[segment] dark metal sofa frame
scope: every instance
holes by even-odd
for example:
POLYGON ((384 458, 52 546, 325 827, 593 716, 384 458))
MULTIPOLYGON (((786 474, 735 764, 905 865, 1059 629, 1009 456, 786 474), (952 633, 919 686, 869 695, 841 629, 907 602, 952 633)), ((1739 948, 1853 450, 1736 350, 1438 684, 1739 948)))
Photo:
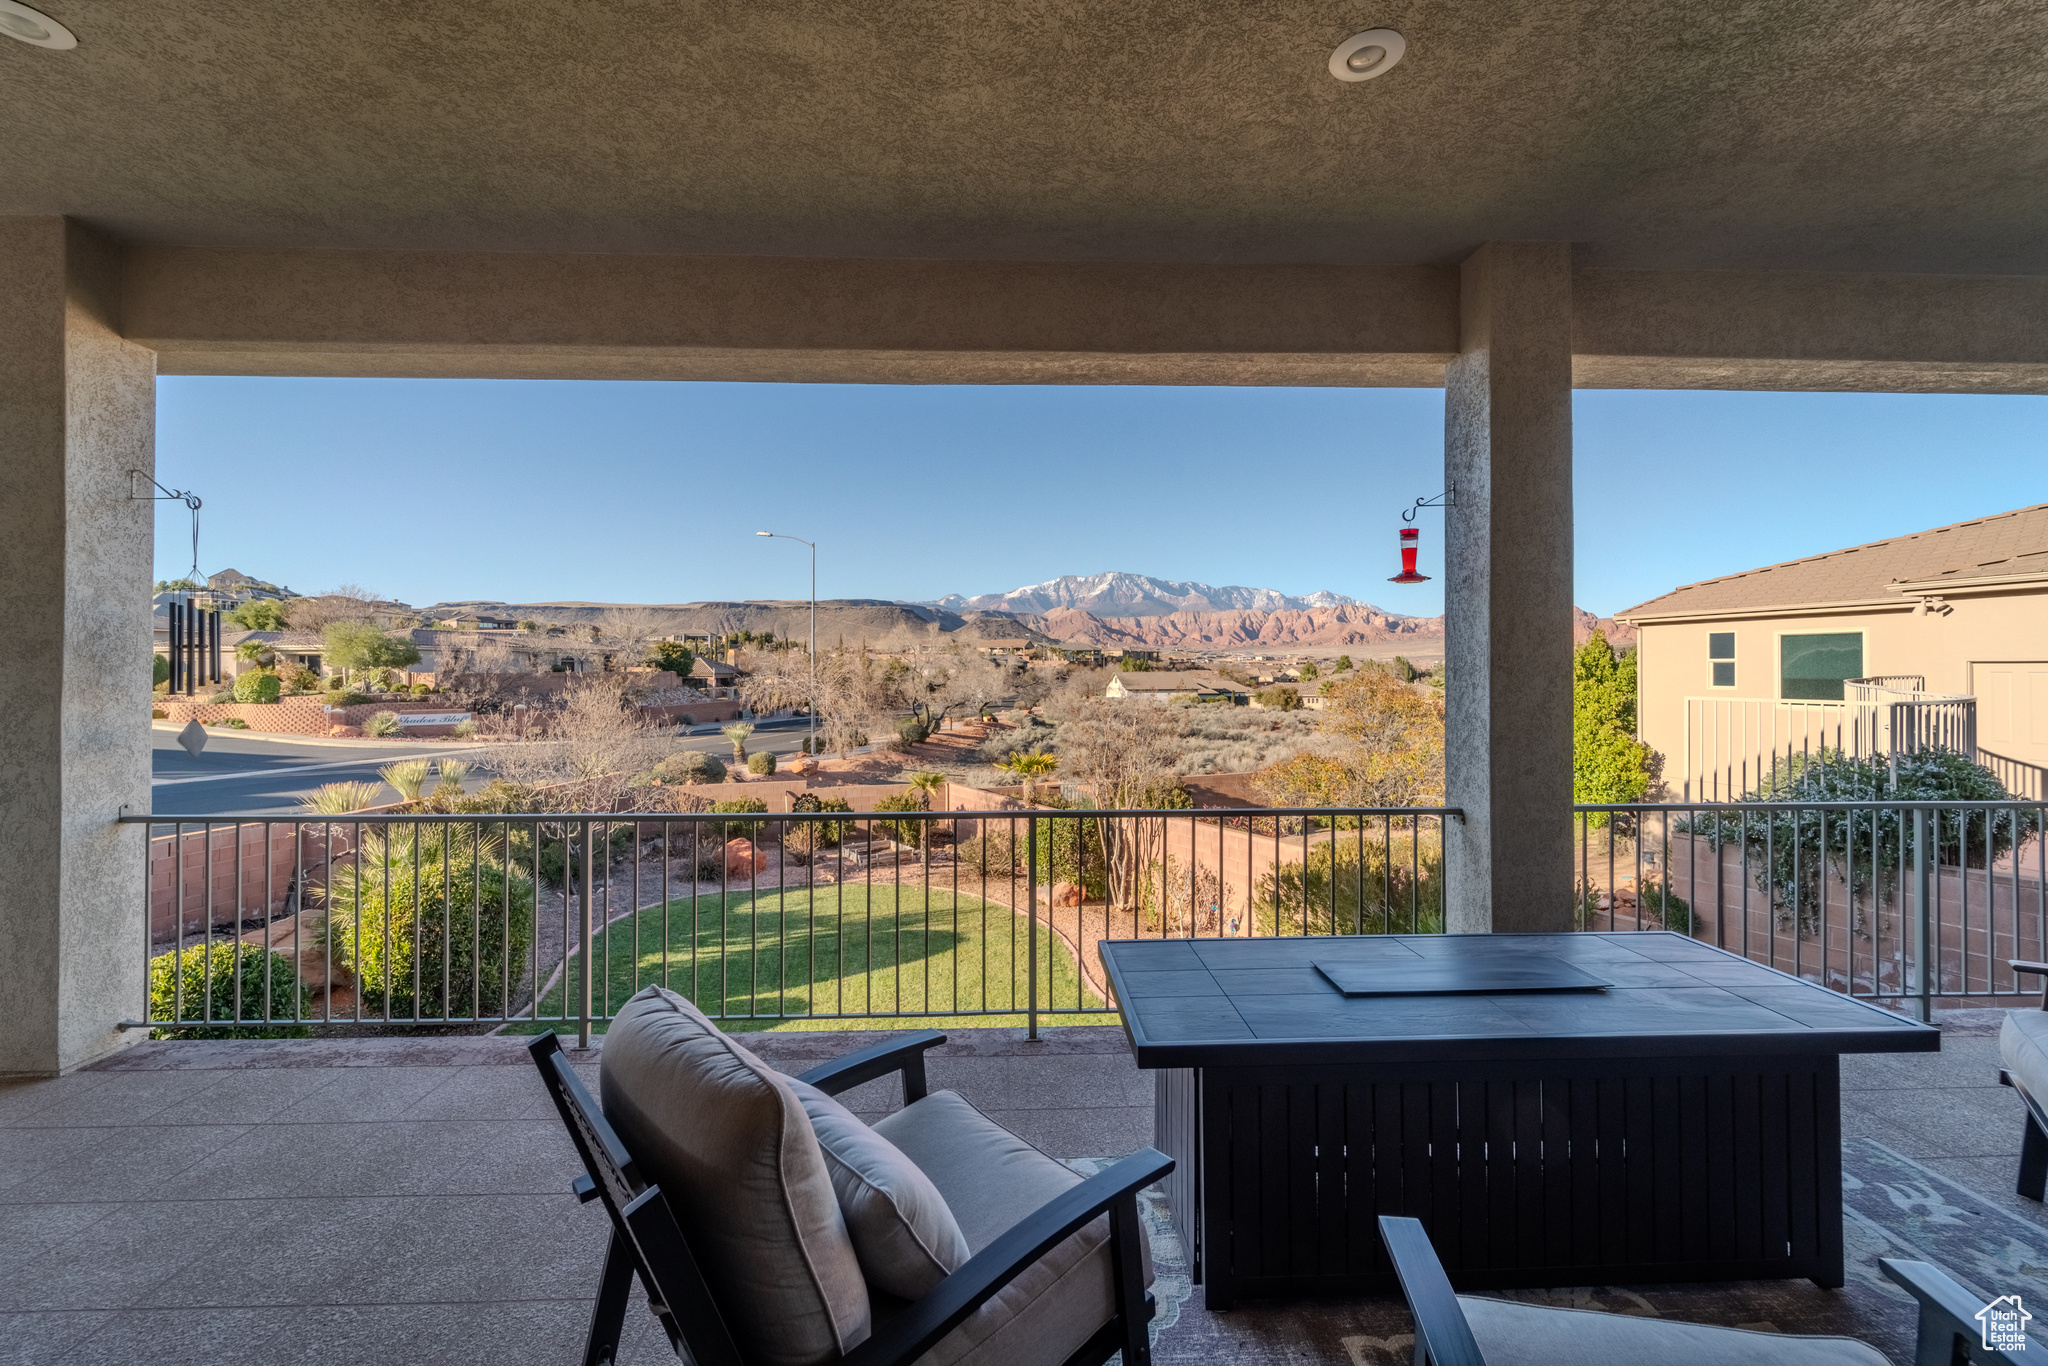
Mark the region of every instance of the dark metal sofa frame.
MULTIPOLYGON (((1485 1361, 1454 1291, 1420 1221, 1412 1218, 1379 1216, 1378 1228, 1415 1321, 1415 1366, 1485 1366, 1485 1361)), ((2021 1366, 2019 1359, 2002 1351, 1983 1348, 1981 1330, 1974 1318, 1982 1306, 1948 1275, 1930 1263, 1880 1258, 1883 1273, 1910 1293, 1919 1304, 1915 1366, 2021 1366)))
MULTIPOLYGON (((2026 1106, 2027 1114, 2017 1181, 2017 1193, 2026 1198, 2041 1202, 2048 1193, 2048 1113, 2043 1107, 2044 1098, 2036 1097, 2007 1070, 2000 1069, 1999 1082, 2015 1089, 2026 1106)), ((2016 975, 2032 975, 2044 978, 2042 1009, 2048 1012, 2048 963, 2025 961, 2010 961, 2009 966, 2016 975)))
MULTIPOLYGON (((641 1177, 632 1156, 570 1065, 556 1035, 546 1033, 528 1047, 587 1170, 571 1188, 581 1202, 601 1201, 613 1226, 583 1360, 584 1366, 611 1366, 617 1355, 632 1279, 637 1275, 676 1354, 701 1366, 745 1366, 721 1308, 681 1227, 658 1187, 641 1177)), ((1137 1193, 1172 1171, 1173 1160, 1150 1148, 1140 1150, 1040 1207, 841 1357, 842 1366, 908 1366, 1051 1249, 1105 1212, 1110 1221, 1116 1315, 1067 1360, 1066 1366, 1098 1366, 1120 1350, 1126 1366, 1148 1366, 1148 1326, 1154 1312, 1154 1297, 1145 1289, 1137 1193)), ((927 1094, 924 1051, 945 1041, 944 1033, 925 1031, 853 1053, 803 1073, 800 1078, 830 1095, 899 1072, 906 1106, 927 1094)))

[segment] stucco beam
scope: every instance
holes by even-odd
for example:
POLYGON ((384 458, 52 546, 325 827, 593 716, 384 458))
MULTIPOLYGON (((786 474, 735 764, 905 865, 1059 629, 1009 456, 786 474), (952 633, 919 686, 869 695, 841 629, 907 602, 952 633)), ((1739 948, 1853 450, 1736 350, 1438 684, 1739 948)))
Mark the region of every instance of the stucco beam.
POLYGON ((896 382, 1436 385, 1457 345, 1457 274, 1434 267, 1071 264, 254 250, 134 245, 127 254, 123 330, 158 353, 162 373, 649 378, 896 382))
POLYGON ((2048 393, 2048 278, 2029 276, 1960 276, 1579 269, 1574 275, 1574 384, 1580 388, 1676 388, 1928 392, 2048 393))

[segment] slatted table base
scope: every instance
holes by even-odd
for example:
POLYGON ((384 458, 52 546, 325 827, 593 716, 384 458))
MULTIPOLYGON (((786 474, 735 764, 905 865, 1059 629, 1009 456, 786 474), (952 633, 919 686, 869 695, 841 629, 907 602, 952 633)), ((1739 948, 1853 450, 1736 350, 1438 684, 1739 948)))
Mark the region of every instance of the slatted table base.
POLYGON ((1396 1283, 1377 1236, 1378 1214, 1421 1219, 1456 1286, 1467 1289, 1804 1277, 1826 1288, 1843 1284, 1838 1059, 1817 1057, 1575 1059, 1568 1062, 1243 1067, 1160 1070, 1157 1081, 1156 1144, 1177 1161, 1167 1194, 1210 1308, 1229 1308, 1237 1299, 1393 1292, 1396 1283))

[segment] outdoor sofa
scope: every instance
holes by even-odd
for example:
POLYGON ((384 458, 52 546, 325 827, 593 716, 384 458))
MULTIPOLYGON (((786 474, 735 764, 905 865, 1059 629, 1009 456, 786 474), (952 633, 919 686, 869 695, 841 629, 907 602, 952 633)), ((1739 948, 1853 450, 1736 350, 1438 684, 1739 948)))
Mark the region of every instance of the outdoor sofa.
POLYGON ((2048 1185, 2048 1094, 2048 962, 2012 961, 2010 965, 2015 974, 2044 977, 2042 1009, 2017 1009, 2007 1012, 2000 1036, 2000 1055, 2005 1066, 1998 1075, 2001 1082, 2016 1089, 2027 1111, 2017 1183, 2017 1194, 2040 1202, 2048 1185))
MULTIPOLYGON (((1589 1366, 1593 1363, 1655 1363, 1659 1366, 1893 1366, 1889 1358, 1864 1342, 1844 1337, 1797 1336, 1455 1294, 1419 1220, 1381 1215, 1378 1228, 1415 1321, 1415 1366, 1589 1366)), ((2020 1366, 2019 1358, 1985 1346, 1977 1317, 1983 1307, 1947 1274, 1928 1263, 1880 1259, 1880 1269, 1919 1302, 1915 1366, 2020 1366)))
POLYGON ((1136 1194, 1173 1169, 1165 1155, 1146 1148, 1086 1179, 995 1124, 954 1092, 927 1092, 923 1054, 946 1037, 930 1030, 844 1057, 791 1079, 721 1032, 686 999, 654 986, 633 997, 610 1026, 600 1057, 601 1110, 550 1032, 530 1049, 587 1170, 575 1193, 602 1203, 613 1226, 584 1360, 587 1366, 615 1361, 631 1285, 636 1276, 678 1356, 702 1366, 1098 1366, 1120 1350, 1125 1366, 1147 1363, 1151 1270, 1136 1194), (893 1072, 902 1078, 903 1107, 869 1127, 831 1097, 893 1072))

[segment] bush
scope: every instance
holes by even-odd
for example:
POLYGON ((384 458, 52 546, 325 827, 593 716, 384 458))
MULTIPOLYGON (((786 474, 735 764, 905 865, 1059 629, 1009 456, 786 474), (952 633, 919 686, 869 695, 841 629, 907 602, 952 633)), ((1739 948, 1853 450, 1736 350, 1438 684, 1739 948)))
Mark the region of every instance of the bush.
POLYGON ((152 688, 160 686, 168 688, 170 666, 168 656, 152 654, 152 688))
POLYGON ((236 679, 233 690, 237 703, 276 703, 282 691, 282 682, 276 673, 265 671, 244 672, 236 679))
MULTIPOLYGON (((923 822, 904 820, 876 820, 871 827, 892 839, 916 848, 921 846, 923 822)), ((915 793, 888 794, 877 800, 873 808, 876 813, 899 813, 916 812, 922 809, 915 793)))
POLYGON ((1437 933, 1443 930, 1443 876, 1441 842, 1434 832, 1425 833, 1417 850, 1414 832, 1396 832, 1391 839, 1391 858, 1385 841, 1336 838, 1312 849, 1305 863, 1285 863, 1260 878, 1253 896, 1260 935, 1315 935, 1365 933, 1437 933))
POLYGON ((771 776, 776 772, 777 766, 776 755, 764 751, 751 754, 746 765, 749 773, 759 776, 771 776))
POLYGON ((516 992, 532 937, 536 888, 524 869, 506 862, 502 845, 493 837, 480 841, 428 825, 363 836, 358 859, 335 864, 325 896, 327 916, 321 936, 332 935, 335 961, 355 974, 364 1008, 396 1017, 477 1018, 502 1015, 508 1002, 507 979, 516 992))
POLYGON ((300 693, 316 691, 320 688, 320 677, 312 669, 301 666, 291 669, 285 676, 286 685, 291 691, 300 693))
POLYGON ((983 761, 993 765, 1004 765, 1016 754, 1037 754, 1049 751, 1055 742, 1056 728, 1028 716, 1020 726, 991 735, 982 745, 979 754, 983 761))
POLYGON ((922 720, 916 717, 903 717, 896 723, 896 731, 899 741, 905 745, 921 743, 929 737, 930 729, 922 720))
POLYGON ((477 733, 477 723, 472 719, 465 719, 455 724, 451 731, 456 738, 471 738, 477 733))
MULTIPOLYGON (((308 1014, 311 992, 301 982, 289 956, 256 945, 233 941, 191 947, 151 958, 149 973, 150 1020, 261 1018, 290 1019, 308 1014)), ((311 1031, 303 1025, 286 1024, 261 1027, 214 1027, 155 1029, 153 1038, 310 1037, 311 1031)))
POLYGON ((416 697, 423 697, 429 695, 432 690, 428 684, 424 683, 416 683, 410 686, 410 694, 416 697))
POLYGON ((381 788, 377 783, 348 781, 327 783, 301 799, 300 803, 303 810, 310 815, 343 815, 381 803, 381 788))
MULTIPOLYGON (((836 847, 840 843, 845 823, 835 820, 789 822, 784 828, 783 848, 806 858, 820 850, 836 847)), ((794 798, 792 809, 799 812, 850 813, 850 804, 841 797, 820 798, 810 793, 803 793, 794 798)))
POLYGON ((329 675, 325 681, 324 687, 330 691, 340 691, 345 690, 346 679, 344 675, 338 672, 329 675))
POLYGON ((215 723, 226 728, 238 730, 246 730, 250 728, 247 721, 239 717, 230 717, 215 723))
MULTIPOLYGON (((757 842, 764 822, 758 821, 713 821, 701 823, 702 838, 720 843, 735 838, 747 838, 757 842)), ((715 814, 765 814, 767 810, 765 801, 750 796, 714 802, 709 810, 715 814)))
POLYGON ((1299 691, 1295 688, 1286 686, 1275 686, 1258 691, 1255 695, 1255 700, 1263 707, 1289 712, 1300 709, 1303 705, 1299 691))
MULTIPOLYGON (((1900 872, 1912 862, 1914 814, 1896 809, 1825 812, 1815 810, 1785 812, 1733 821, 1703 812, 1673 826, 1717 846, 1747 844, 1760 887, 1767 882, 1775 909, 1807 932, 1818 926, 1820 880, 1832 875, 1888 903, 1897 893, 1900 872)), ((1996 775, 1960 752, 1932 748, 1889 761, 1881 757, 1857 758, 1832 750, 1780 764, 1758 788, 1739 799, 1745 803, 1932 801, 1953 802, 2013 800, 1996 775)), ((1936 866, 1984 868, 2043 830, 2039 808, 1996 811, 1938 810, 1929 824, 1930 853, 1936 866)))
POLYGON ((325 706, 341 707, 365 704, 373 700, 369 695, 353 690, 331 692, 325 700, 325 706))
POLYGON ((652 776, 666 784, 694 784, 723 782, 727 775, 727 767, 723 760, 714 755, 687 750, 668 755, 653 767, 652 776))
POLYGON ((363 724, 364 733, 371 736, 386 737, 398 735, 401 729, 397 715, 389 711, 380 711, 371 715, 363 724))

